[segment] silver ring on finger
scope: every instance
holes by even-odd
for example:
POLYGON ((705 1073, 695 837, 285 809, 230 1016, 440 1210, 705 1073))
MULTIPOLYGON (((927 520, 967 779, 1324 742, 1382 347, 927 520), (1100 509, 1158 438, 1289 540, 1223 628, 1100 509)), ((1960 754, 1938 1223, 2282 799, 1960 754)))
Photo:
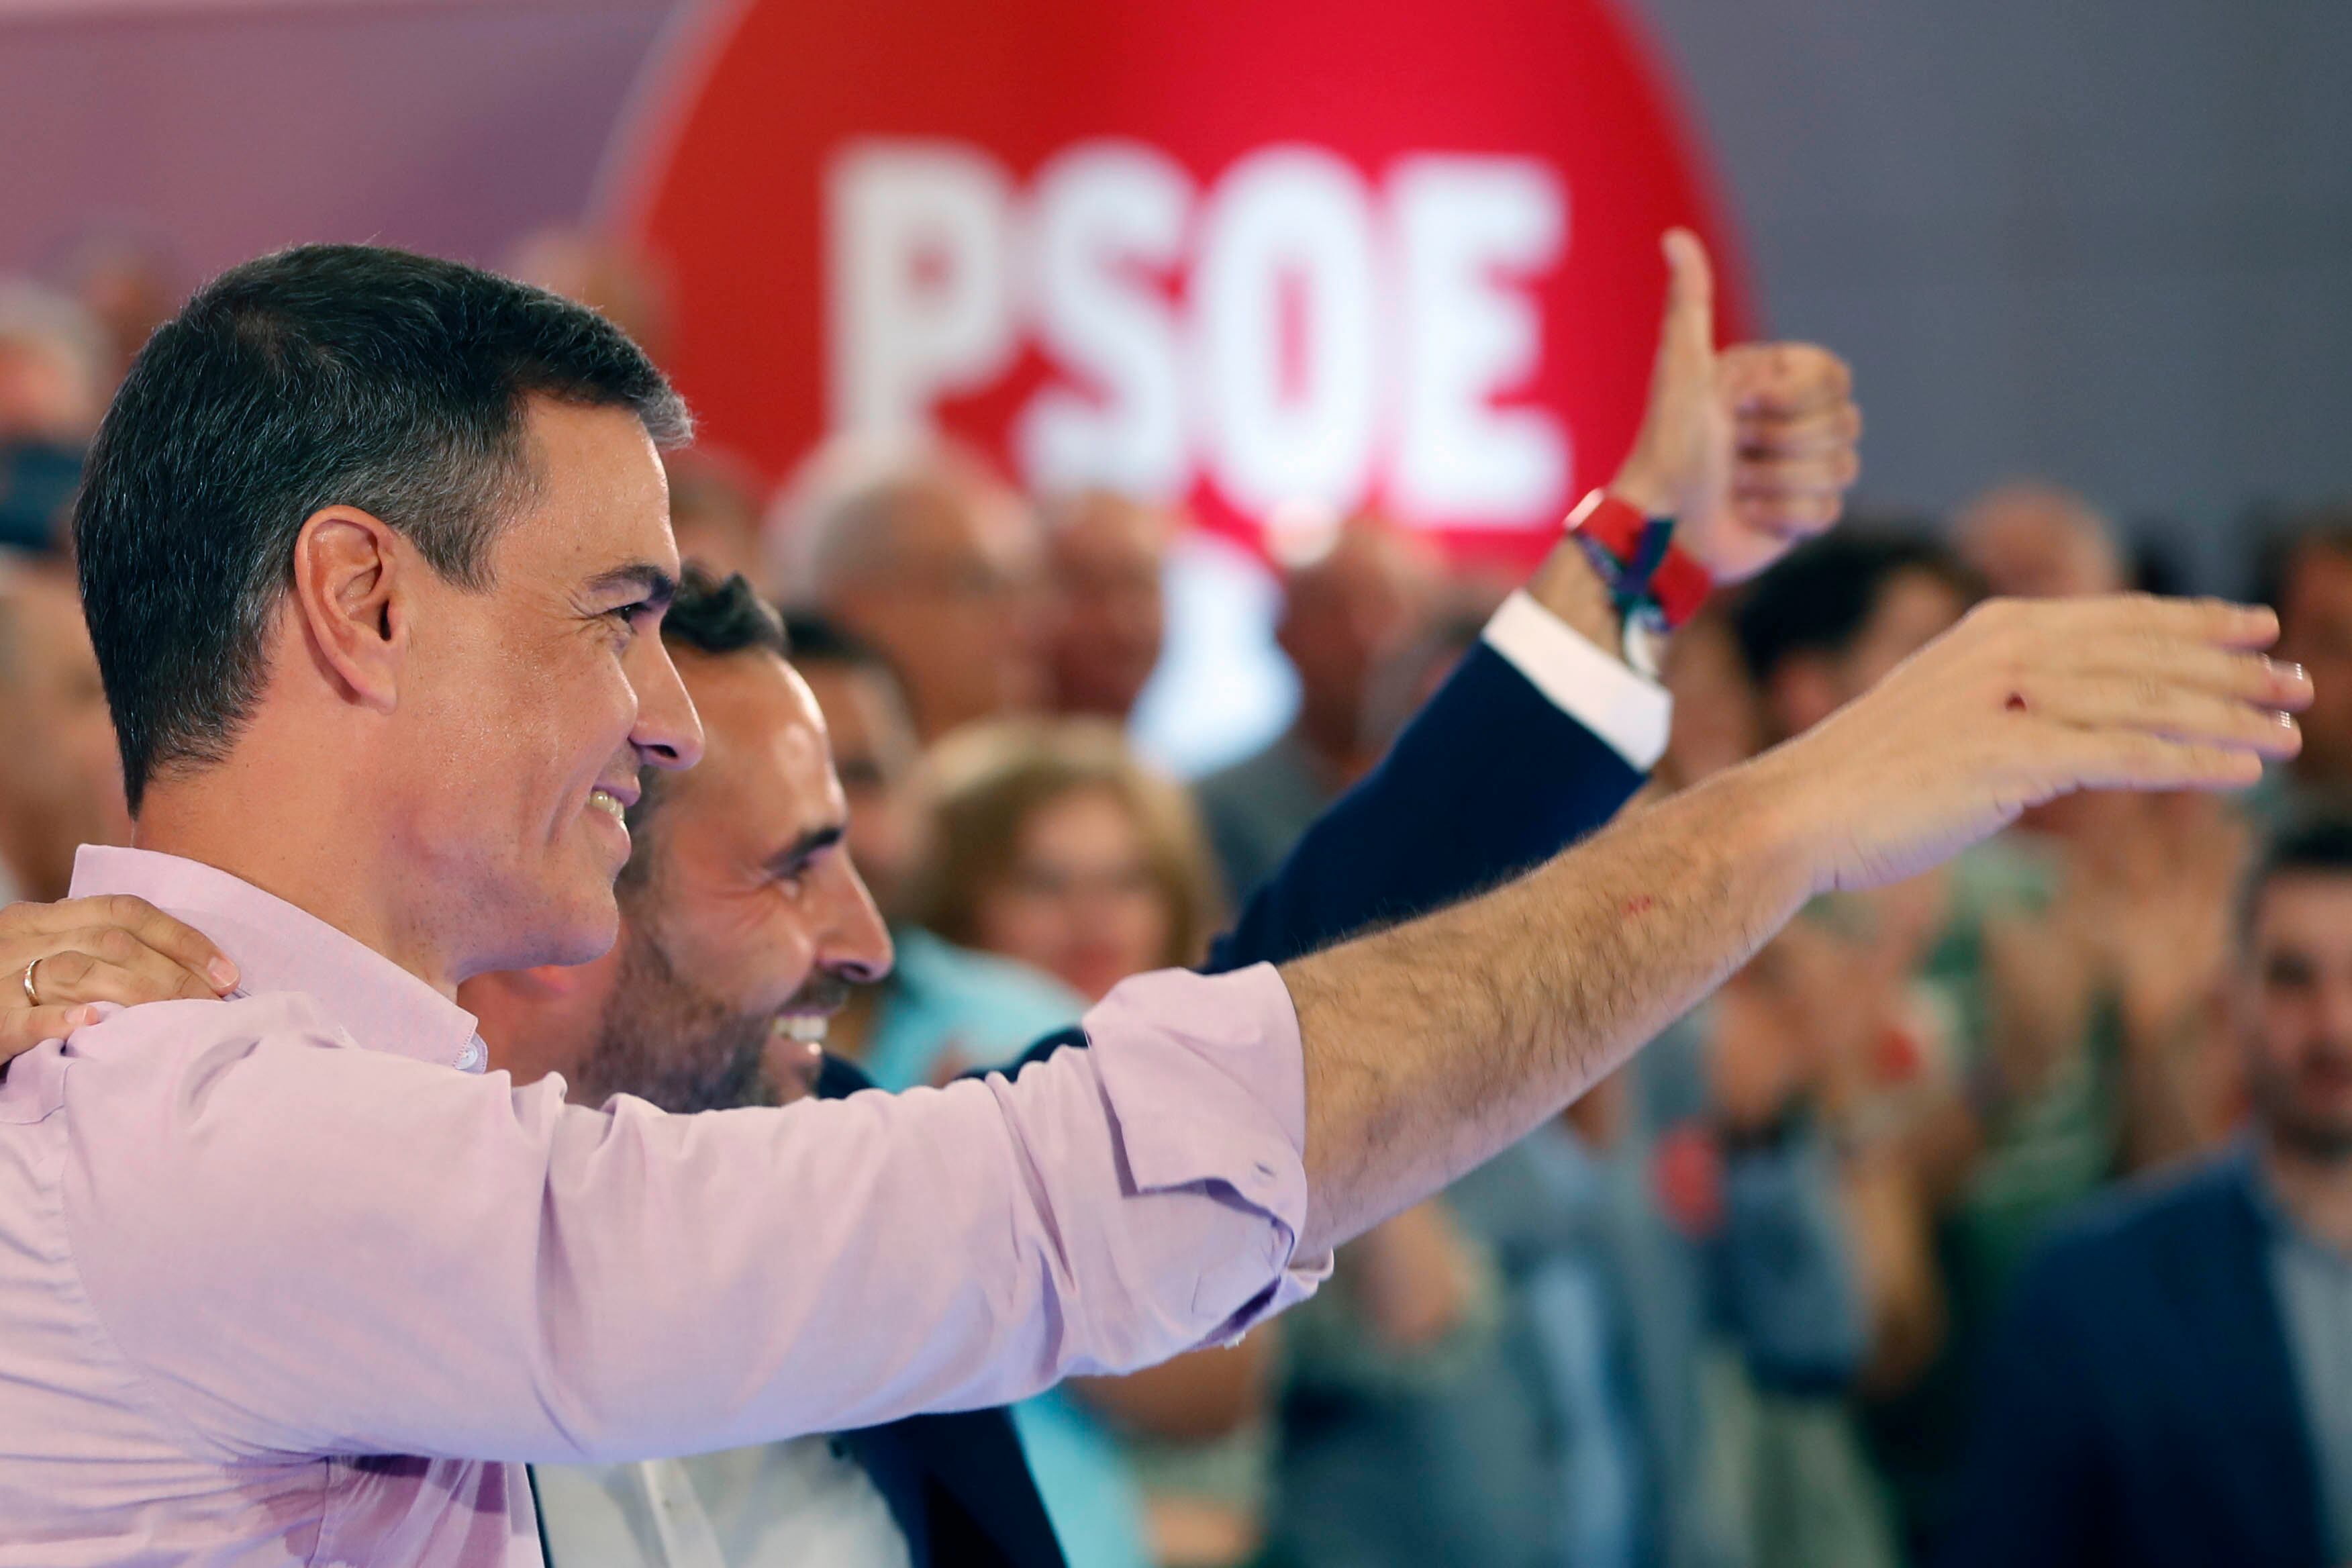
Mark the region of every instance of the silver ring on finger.
POLYGON ((35 975, 35 970, 43 954, 29 962, 22 972, 21 980, 22 988, 30 1006, 37 1009, 43 1005, 38 994, 35 975))

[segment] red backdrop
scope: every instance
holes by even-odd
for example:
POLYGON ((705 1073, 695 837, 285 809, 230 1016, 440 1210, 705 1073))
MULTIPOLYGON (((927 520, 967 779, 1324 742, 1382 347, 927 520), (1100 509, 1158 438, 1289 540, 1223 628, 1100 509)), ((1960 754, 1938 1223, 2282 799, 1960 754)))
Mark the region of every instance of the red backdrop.
POLYGON ((1568 502, 1614 468, 1638 418, 1664 278, 1656 237, 1673 223, 1696 226, 1716 253, 1724 336, 1749 324, 1740 258, 1693 134, 1635 31, 1609 0, 753 0, 705 13, 675 39, 625 124, 606 196, 610 216, 667 263, 680 307, 673 371, 710 437, 782 475, 822 434, 854 418, 930 417, 981 442, 1032 483, 1105 479, 1183 496, 1210 524, 1249 538, 1277 491, 1338 507, 1374 506, 1444 536, 1459 554, 1531 555, 1568 502))

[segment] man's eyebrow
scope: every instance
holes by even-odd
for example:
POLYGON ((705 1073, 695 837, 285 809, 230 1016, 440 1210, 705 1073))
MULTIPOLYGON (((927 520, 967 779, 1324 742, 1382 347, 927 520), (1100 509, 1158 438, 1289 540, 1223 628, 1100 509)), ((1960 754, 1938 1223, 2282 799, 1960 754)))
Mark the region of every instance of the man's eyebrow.
POLYGON ((666 609, 676 595, 678 585, 677 576, 652 562, 636 561, 611 569, 592 579, 588 585, 591 595, 600 596, 606 593, 626 588, 635 589, 646 606, 655 610, 666 609))
POLYGON ((845 826, 838 822, 807 829, 768 859, 765 867, 773 875, 784 875, 796 868, 818 853, 840 844, 845 837, 845 826))

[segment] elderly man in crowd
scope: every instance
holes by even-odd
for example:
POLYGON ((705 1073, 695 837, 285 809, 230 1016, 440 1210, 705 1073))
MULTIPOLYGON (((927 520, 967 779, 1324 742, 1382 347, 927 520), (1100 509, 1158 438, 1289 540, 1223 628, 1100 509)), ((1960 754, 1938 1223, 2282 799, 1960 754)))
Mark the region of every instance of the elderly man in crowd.
POLYGON ((1261 752, 1199 782, 1197 796, 1227 879, 1234 886, 1251 886, 1276 864, 1307 824, 1377 758, 1367 737, 1369 700, 1374 673, 1420 635, 1437 592, 1434 562, 1426 543, 1374 517, 1345 521, 1318 554, 1287 569, 1276 641, 1298 675, 1300 708, 1291 727, 1261 752))
POLYGON ((79 447, 94 430, 110 392, 106 341, 101 327, 69 297, 27 281, 0 280, 0 439, 42 441, 79 447))
POLYGON ((2352 822, 2332 817, 2290 831, 2254 871, 2243 898, 2229 1013, 2253 1117, 2243 1141, 2218 1159, 2112 1196, 2050 1246, 2026 1278, 1991 1357, 1962 1508, 1943 1563, 2014 1568, 2129 1563, 2140 1568, 2227 1563, 2249 1568, 2321 1568, 2352 1557, 2352 822))
POLYGON ((2080 494, 2046 481, 2017 479, 1994 486, 1962 507, 1955 516, 1953 534, 1958 554, 1994 594, 2020 597, 2051 597, 2116 593, 2130 585, 2130 569, 2111 521, 2080 494))
POLYGON ((1115 492, 1097 489, 1062 499, 1046 508, 1048 557, 1057 604, 1050 648, 1055 708, 1058 712, 1101 717, 1125 723, 1160 661, 1167 629, 1162 575, 1170 548, 1184 523, 1180 514, 1115 492))
POLYGON ((1042 709, 1050 691, 1046 655, 1050 614, 1043 531, 1034 512, 976 453, 946 442, 874 442, 849 437, 818 452, 787 487, 772 529, 785 557, 783 595, 793 607, 817 610, 883 650, 907 682, 920 735, 927 742, 971 720, 1042 709))
MULTIPOLYGON (((2005 607, 1975 618, 1811 733, 1646 811, 1482 897, 1277 966, 1130 981, 1087 1017, 1087 1047, 943 1091, 678 1119, 626 1098, 599 1111, 491 1076, 454 985, 487 971, 588 961, 610 947, 640 769, 690 766, 703 737, 656 629, 677 578, 655 444, 685 434, 676 397, 626 339, 591 313, 472 269, 366 247, 305 247, 229 271, 155 336, 106 419, 76 519, 79 566, 142 848, 86 855, 75 891, 143 893, 226 942, 247 994, 223 1005, 133 1007, 21 1058, 0 1095, 0 1520, 23 1560, 335 1557, 457 1564, 530 1559, 532 1510, 517 1461, 699 1451, 1019 1396, 1073 1371, 1127 1370, 1239 1331, 1311 1289, 1333 1247, 1510 1143, 1622 1061, 1818 891, 1903 877, 2068 788, 2237 786, 2293 747, 2305 679, 2256 656, 2276 631, 2267 611, 2136 600, 2005 607)), ((1681 517, 1688 549, 1722 578, 1745 574, 1831 516, 1846 471, 1783 478, 1796 505, 1725 504, 1707 418, 1656 424, 1612 487, 1625 517, 1681 517)), ((1655 399, 1687 410, 1717 384, 1704 259, 1681 235, 1655 399)), ((1621 636, 1597 565, 1570 622, 1604 647, 1621 636)), ((1805 458, 1852 435, 1834 415, 1788 432, 1805 458)), ((783 864, 743 907, 800 890, 783 864)), ((1544 642, 1569 661, 1601 657, 1561 629, 1544 642)))

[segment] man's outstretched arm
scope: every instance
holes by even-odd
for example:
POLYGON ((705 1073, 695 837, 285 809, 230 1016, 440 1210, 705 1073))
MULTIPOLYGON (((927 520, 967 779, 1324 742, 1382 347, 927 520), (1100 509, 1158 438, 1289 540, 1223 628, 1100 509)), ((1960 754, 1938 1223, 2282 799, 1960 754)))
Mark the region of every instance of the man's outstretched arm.
POLYGON ((1752 952, 1811 893, 1905 877, 2066 788, 2240 785, 2296 742, 2275 710, 2305 701, 2308 683, 2248 652, 2275 634, 2267 610, 2124 599, 1988 606, 1808 736, 1614 826, 1496 892, 1275 970, 1139 976, 1087 1015, 1093 1046, 981 1084, 675 1118, 623 1097, 601 1112, 564 1105, 551 1082, 525 1088, 335 1043, 316 1006, 297 994, 138 1008, 75 1035, 70 1058, 35 1056, 68 1113, 87 1095, 62 1184, 80 1289, 149 1386, 219 1453, 396 1452, 564 1460, 689 1452, 1019 1397, 1072 1373, 1130 1370, 1234 1332, 1310 1290, 1331 1247, 1433 1192, 1562 1107, 1752 952))
POLYGON ((1095 1047, 982 1085, 674 1119, 624 1099, 602 1112, 562 1105, 558 1093, 343 1047, 301 996, 137 1010, 76 1036, 71 1057, 35 1055, 60 1103, 91 1095, 63 1182, 79 1281, 117 1345, 192 1429, 229 1454, 372 1451, 544 1458, 679 1453, 1017 1396, 1073 1371, 1129 1369, 1229 1331, 1310 1288, 1320 1256, 1552 1114, 1754 949, 1809 893, 1907 875, 2067 788, 2243 784, 2296 740, 2273 711, 2305 700, 2307 684, 2250 654, 2276 633, 2268 612, 2116 600, 1987 608, 1808 737, 1610 830, 1489 896, 1275 971, 1140 977, 1088 1015, 1095 1047))
POLYGON ((2308 701, 2308 678, 2255 654, 2276 635, 2272 613, 2215 604, 2121 598, 1983 606, 1865 696, 1804 736, 1616 826, 1487 897, 1283 966, 1305 1049, 1308 1211, 1299 1247, 1308 1255, 1354 1236, 1499 1151, 1579 1095, 1728 974, 1814 893, 1888 882, 1922 869, 2003 826, 2027 806, 2076 788, 2206 788, 2252 784, 2265 758, 2292 753, 2300 740, 2282 711, 2308 701))

